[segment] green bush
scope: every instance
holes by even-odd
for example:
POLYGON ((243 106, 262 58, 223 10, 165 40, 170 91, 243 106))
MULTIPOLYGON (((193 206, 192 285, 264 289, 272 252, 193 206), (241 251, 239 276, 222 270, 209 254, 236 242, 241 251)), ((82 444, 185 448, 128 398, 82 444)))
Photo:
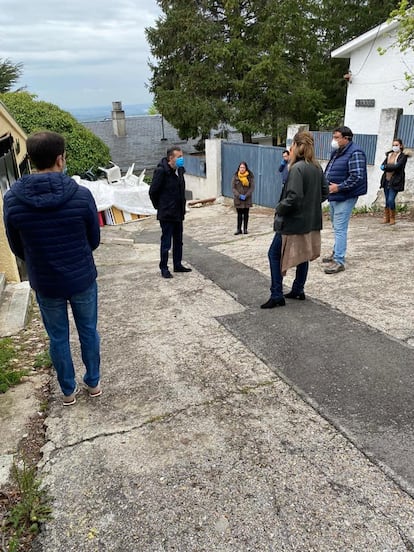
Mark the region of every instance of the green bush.
POLYGON ((110 160, 109 148, 101 140, 79 122, 69 113, 50 103, 37 100, 35 95, 25 92, 8 92, 0 95, 0 100, 7 108, 13 117, 27 134, 43 130, 53 131, 62 134, 65 138, 67 146, 66 154, 68 171, 70 175, 83 173, 89 169, 96 171, 99 166, 106 166, 110 160))
POLYGON ((41 488, 41 483, 36 477, 36 471, 35 467, 27 466, 24 461, 21 467, 14 464, 12 468, 12 475, 18 489, 19 496, 19 500, 12 508, 8 514, 8 529, 11 534, 9 544, 9 551, 16 551, 20 549, 19 544, 20 538, 29 533, 36 535, 39 533, 41 524, 47 522, 51 517, 51 500, 46 490, 41 488))
POLYGON ((16 357, 16 352, 13 346, 11 339, 7 338, 0 339, 0 393, 4 393, 12 386, 20 382, 22 377, 28 373, 28 370, 15 369, 11 361, 16 357))

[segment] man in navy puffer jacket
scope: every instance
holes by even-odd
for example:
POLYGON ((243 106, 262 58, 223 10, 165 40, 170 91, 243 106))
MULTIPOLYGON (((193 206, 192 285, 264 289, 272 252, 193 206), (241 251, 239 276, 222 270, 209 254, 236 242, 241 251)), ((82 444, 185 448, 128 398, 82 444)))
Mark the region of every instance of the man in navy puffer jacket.
POLYGON ((35 292, 44 324, 50 340, 50 354, 63 394, 63 405, 75 404, 78 391, 70 348, 67 303, 70 303, 80 340, 82 356, 86 371, 83 379, 90 396, 95 397, 101 395, 100 380, 100 354, 99 335, 97 331, 97 273, 92 252, 100 244, 100 232, 95 201, 87 188, 80 186, 72 179, 62 173, 65 167, 65 144, 62 136, 53 132, 39 132, 30 136, 27 141, 27 151, 32 163, 37 169, 36 173, 24 176, 16 182, 4 196, 4 222, 10 247, 14 254, 25 261, 30 283, 35 292))

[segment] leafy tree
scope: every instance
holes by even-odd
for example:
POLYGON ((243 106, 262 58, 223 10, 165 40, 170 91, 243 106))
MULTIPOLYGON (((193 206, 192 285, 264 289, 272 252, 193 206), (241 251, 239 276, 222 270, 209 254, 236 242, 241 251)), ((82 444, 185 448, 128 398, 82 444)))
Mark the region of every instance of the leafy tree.
POLYGON ((155 115, 159 114, 158 110, 155 104, 154 103, 149 107, 148 111, 148 115, 155 115))
POLYGON ((414 12, 412 8, 413 2, 406 0, 402 0, 398 3, 398 7, 390 13, 390 19, 396 19, 399 21, 398 38, 398 44, 402 52, 408 49, 414 49, 414 12))
POLYGON ((0 59, 0 93, 9 92, 21 76, 23 68, 23 64, 21 63, 14 64, 8 59, 0 59))
POLYGON ((156 22, 155 27, 145 30, 155 62, 150 65, 152 70, 151 88, 158 109, 179 131, 181 137, 207 136, 212 129, 223 123, 228 123, 242 132, 244 141, 250 141, 252 133, 261 132, 268 133, 275 137, 285 132, 286 125, 292 122, 307 122, 314 126, 323 115, 342 108, 345 102, 346 86, 343 76, 348 64, 347 60, 334 60, 329 56, 332 50, 384 20, 395 1, 385 0, 261 0, 156 0, 164 13, 156 22))
MULTIPOLYGON (((401 0, 396 8, 392 10, 389 16, 389 21, 396 19, 399 23, 397 34, 397 42, 392 46, 396 46, 403 52, 409 49, 414 49, 414 15, 413 6, 414 2, 406 0, 401 0)), ((410 92, 414 87, 414 73, 408 70, 405 74, 406 85, 405 90, 410 92)), ((381 55, 385 53, 388 49, 378 49, 381 55)))
POLYGON ((67 166, 69 174, 81 174, 89 169, 96 170, 98 166, 106 166, 110 160, 109 148, 96 136, 75 119, 72 115, 53 104, 36 100, 36 96, 27 92, 11 92, 0 95, 0 99, 5 105, 15 119, 27 134, 43 130, 48 130, 60 133, 65 137, 67 148, 67 166))

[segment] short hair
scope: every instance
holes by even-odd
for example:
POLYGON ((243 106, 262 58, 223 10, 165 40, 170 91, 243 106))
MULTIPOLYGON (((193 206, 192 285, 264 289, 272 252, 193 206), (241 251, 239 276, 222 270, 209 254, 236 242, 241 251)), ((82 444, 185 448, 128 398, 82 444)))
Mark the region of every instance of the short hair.
POLYGON ((344 137, 346 137, 350 140, 348 141, 352 141, 353 137, 353 133, 351 129, 350 128, 346 126, 341 126, 343 127, 339 127, 335 128, 333 132, 338 132, 344 137))
POLYGON ((64 154, 65 150, 65 141, 62 135, 55 132, 47 131, 43 131, 32 134, 28 138, 26 144, 28 154, 34 166, 39 170, 43 170, 51 168, 55 165, 57 157, 64 154))
POLYGON ((289 155, 290 155, 290 151, 286 149, 282 151, 282 155, 286 153, 289 155))
POLYGON ((174 152, 176 151, 181 152, 183 151, 181 147, 177 146, 171 146, 167 151, 167 155, 166 153, 167 159, 168 160, 170 160, 173 155, 174 152))

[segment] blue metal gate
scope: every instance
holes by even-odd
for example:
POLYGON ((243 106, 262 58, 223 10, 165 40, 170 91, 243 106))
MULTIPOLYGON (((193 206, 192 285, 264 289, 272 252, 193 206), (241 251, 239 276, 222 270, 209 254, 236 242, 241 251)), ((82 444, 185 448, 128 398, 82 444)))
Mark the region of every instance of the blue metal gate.
POLYGON ((400 138, 405 146, 410 148, 414 147, 414 115, 401 115, 398 127, 397 138, 400 138))
POLYGON ((284 148, 280 147, 266 146, 251 144, 246 144, 222 142, 222 194, 226 197, 233 197, 231 182, 233 176, 237 170, 240 162, 245 161, 255 176, 255 191, 253 195, 253 203, 259 205, 273 208, 279 199, 282 188, 282 183, 281 174, 278 170, 282 159, 282 153, 284 148))

